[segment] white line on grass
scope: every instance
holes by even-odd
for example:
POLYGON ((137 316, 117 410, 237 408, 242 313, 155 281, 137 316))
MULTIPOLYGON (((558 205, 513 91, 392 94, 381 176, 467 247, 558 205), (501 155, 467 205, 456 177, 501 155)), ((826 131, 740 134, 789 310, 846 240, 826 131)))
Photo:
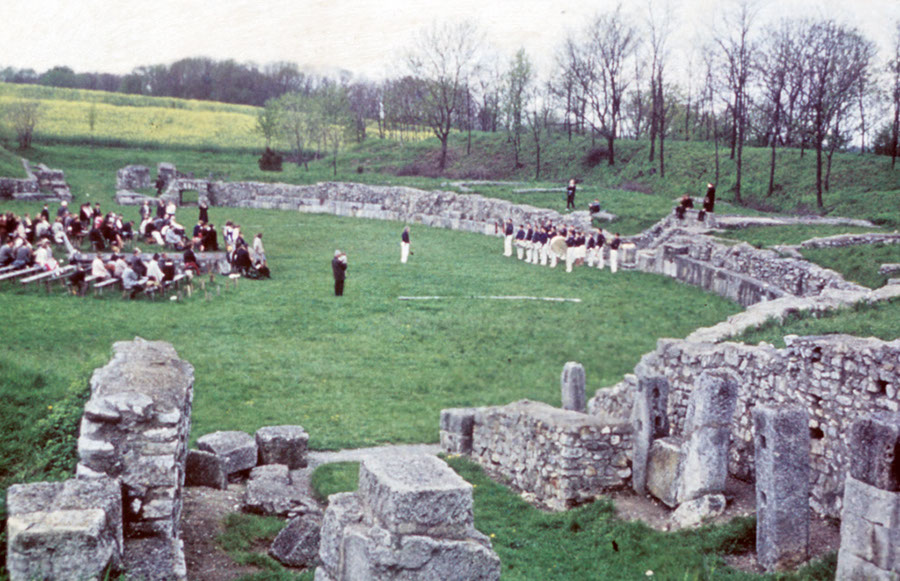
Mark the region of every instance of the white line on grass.
POLYGON ((582 299, 578 298, 548 297, 520 296, 479 296, 399 296, 397 300, 405 300, 409 301, 418 300, 437 300, 462 299, 477 299, 500 300, 528 300, 558 302, 571 302, 580 303, 582 299))

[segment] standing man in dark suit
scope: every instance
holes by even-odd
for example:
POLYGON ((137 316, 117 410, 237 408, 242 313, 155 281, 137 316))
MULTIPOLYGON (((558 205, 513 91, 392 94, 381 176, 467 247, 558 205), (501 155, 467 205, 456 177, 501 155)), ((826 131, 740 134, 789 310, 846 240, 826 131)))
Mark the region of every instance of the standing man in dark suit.
POLYGON ((576 181, 573 177, 569 182, 567 189, 567 209, 575 209, 575 203, 574 203, 576 191, 576 181))
POLYGON ((332 263, 333 274, 334 278, 334 288, 335 296, 342 296, 343 292, 345 277, 346 277, 345 272, 347 268, 347 259, 345 254, 338 249, 335 253, 332 263))

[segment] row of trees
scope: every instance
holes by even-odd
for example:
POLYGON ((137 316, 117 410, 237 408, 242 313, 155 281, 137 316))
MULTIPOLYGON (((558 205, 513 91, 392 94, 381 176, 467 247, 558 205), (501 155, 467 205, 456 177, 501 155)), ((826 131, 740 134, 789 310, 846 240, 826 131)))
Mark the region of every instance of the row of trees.
POLYGON ((667 137, 714 139, 717 145, 716 170, 718 180, 718 143, 724 137, 736 166, 734 197, 742 204, 743 147, 747 143, 771 148, 768 195, 774 193, 777 148, 813 149, 816 156, 816 191, 819 208, 829 185, 833 154, 857 138, 863 150, 868 146, 874 118, 879 129, 878 149, 897 158, 900 127, 900 25, 895 38, 895 50, 886 67, 877 65, 875 45, 856 29, 829 19, 786 19, 764 28, 757 26, 755 4, 749 0, 737 0, 705 43, 690 55, 687 86, 677 84, 670 75, 672 15, 650 8, 641 20, 628 15, 620 7, 599 15, 561 44, 556 57, 556 75, 540 84, 528 55, 520 50, 500 74, 479 60, 478 37, 469 26, 446 25, 434 28, 418 41, 408 63, 411 78, 421 83, 419 122, 427 124, 442 143, 441 168, 446 158, 447 137, 451 129, 469 130, 473 119, 495 118, 506 132, 518 166, 522 137, 530 132, 535 142, 536 176, 539 172, 540 136, 554 128, 604 139, 608 164, 616 164, 615 143, 621 137, 650 138, 649 158, 665 174, 664 144, 667 137), (471 104, 483 107, 472 112, 471 104))
MULTIPOLYGON (((470 23, 436 24, 420 33, 410 48, 402 76, 378 82, 355 80, 347 73, 336 79, 307 74, 288 62, 262 66, 199 58, 140 68, 118 80, 118 90, 152 95, 206 99, 262 105, 259 127, 268 144, 274 139, 291 147, 300 162, 305 148, 335 153, 347 139, 365 140, 369 127, 376 126, 379 137, 406 138, 427 128, 440 142, 439 170, 445 169, 449 136, 455 131, 505 131, 516 167, 522 167, 524 141, 531 139, 536 177, 540 177, 540 152, 548 134, 585 135, 602 142, 607 163, 616 164, 616 141, 622 138, 649 139, 649 158, 664 176, 666 139, 706 139, 716 143, 716 181, 718 177, 720 140, 735 161, 734 199, 742 203, 743 146, 750 144, 771 148, 768 194, 776 192, 775 173, 778 148, 815 150, 817 204, 829 187, 832 155, 856 138, 864 151, 874 140, 875 150, 897 157, 900 134, 900 25, 897 31, 893 53, 879 63, 874 44, 853 28, 825 18, 784 20, 764 27, 757 24, 755 0, 734 0, 704 40, 679 60, 687 63, 686 74, 672 74, 673 51, 670 47, 675 16, 650 2, 642 13, 628 13, 620 7, 600 14, 559 43, 552 77, 538 80, 532 58, 522 49, 505 64, 486 56, 494 53, 477 27, 470 23)), ((115 84, 108 75, 79 75, 60 67, 33 77, 31 82, 102 88, 115 84)), ((0 70, 0 79, 21 80, 23 71, 0 70)))
POLYGON ((58 66, 40 74, 30 69, 17 69, 9 67, 0 70, 0 81, 70 88, 97 90, 154 96, 204 100, 261 106, 268 100, 288 92, 303 89, 311 83, 316 82, 316 76, 302 72, 296 64, 284 62, 269 63, 261 67, 253 63, 238 63, 233 60, 218 61, 208 58, 186 58, 168 65, 162 64, 138 67, 126 76, 102 73, 76 73, 70 67, 58 66))

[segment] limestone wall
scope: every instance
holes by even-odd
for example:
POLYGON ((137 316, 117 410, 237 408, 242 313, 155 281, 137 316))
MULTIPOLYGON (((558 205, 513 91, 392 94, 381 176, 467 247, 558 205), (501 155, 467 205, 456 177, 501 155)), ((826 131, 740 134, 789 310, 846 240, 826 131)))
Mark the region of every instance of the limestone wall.
POLYGON ((657 246, 642 250, 638 258, 638 270, 666 275, 736 301, 745 306, 789 295, 802 296, 815 296, 827 289, 852 290, 867 290, 861 286, 845 281, 840 274, 800 259, 779 256, 775 251, 758 249, 746 243, 731 245, 718 242, 712 237, 701 235, 686 236, 676 233, 657 246))
MULTIPOLYGON (((377 186, 353 183, 331 182, 308 185, 298 185, 278 183, 212 181, 179 177, 169 182, 161 198, 179 204, 182 191, 195 190, 213 206, 290 210, 308 213, 326 213, 342 216, 412 222, 430 226, 488 234, 499 234, 495 225, 510 218, 517 224, 545 220, 558 224, 574 225, 587 230, 591 225, 591 218, 587 210, 564 215, 552 210, 477 195, 440 191, 427 191, 398 186, 377 186)), ((126 187, 119 187, 116 202, 126 205, 140 204, 145 197, 131 191, 126 187)), ((131 166, 119 171, 126 175, 131 166)))
POLYGON ((628 422, 610 423, 598 417, 553 407, 543 403, 524 400, 499 407, 475 409, 472 437, 472 458, 488 470, 505 476, 511 485, 534 495, 535 500, 554 509, 565 509, 592 500, 604 491, 625 486, 630 478, 631 426, 628 422))
POLYGON ((72 197, 70 189, 65 179, 63 171, 48 168, 42 164, 33 167, 24 159, 23 164, 28 175, 27 179, 0 178, 0 200, 5 199, 22 200, 71 201, 72 197))
POLYGON ((126 534, 148 534, 172 537, 178 537, 182 491, 193 394, 193 367, 180 359, 170 344, 137 339, 130 342, 118 342, 113 345, 114 356, 107 365, 95 371, 91 379, 91 396, 85 407, 78 444, 79 458, 78 477, 102 474, 122 478, 125 509, 124 514, 126 534))
POLYGON ((900 340, 885 342, 877 339, 836 335, 830 336, 790 338, 790 344, 782 350, 763 344, 755 346, 727 342, 718 344, 666 339, 659 340, 655 351, 644 356, 635 370, 635 376, 627 378, 609 394, 600 389, 588 405, 589 413, 602 417, 625 416, 627 412, 621 404, 621 392, 633 388, 636 377, 666 376, 671 386, 668 402, 668 411, 673 433, 680 433, 684 426, 688 399, 699 377, 705 370, 732 371, 739 379, 739 395, 732 432, 729 471, 741 479, 753 479, 754 469, 751 408, 759 404, 791 403, 806 406, 810 415, 812 486, 811 507, 819 514, 839 518, 844 479, 849 466, 848 440, 851 423, 863 413, 900 410, 898 394, 900 362, 900 340))

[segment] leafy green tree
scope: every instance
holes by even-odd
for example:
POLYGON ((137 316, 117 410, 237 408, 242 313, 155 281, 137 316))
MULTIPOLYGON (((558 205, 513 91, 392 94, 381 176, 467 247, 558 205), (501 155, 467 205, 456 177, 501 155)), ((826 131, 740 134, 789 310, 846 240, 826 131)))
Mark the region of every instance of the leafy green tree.
POLYGON ((534 76, 532 63, 524 49, 519 49, 515 55, 505 76, 504 99, 504 109, 509 140, 513 147, 515 164, 516 169, 522 167, 519 158, 521 147, 522 136, 526 133, 525 120, 531 85, 534 76))

